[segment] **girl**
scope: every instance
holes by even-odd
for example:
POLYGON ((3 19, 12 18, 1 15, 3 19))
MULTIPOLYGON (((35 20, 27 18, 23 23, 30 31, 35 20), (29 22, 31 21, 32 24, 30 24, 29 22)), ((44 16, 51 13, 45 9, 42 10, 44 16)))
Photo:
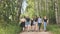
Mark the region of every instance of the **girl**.
POLYGON ((42 23, 42 18, 40 17, 38 17, 38 29, 40 32, 40 28, 42 23))
POLYGON ((25 29, 25 23, 26 21, 24 17, 21 19, 21 27, 23 28, 23 32, 25 29))
POLYGON ((44 19, 44 31, 46 31, 47 20, 48 20, 46 16, 45 15, 43 21, 44 19))
POLYGON ((33 17, 31 20, 31 30, 33 31, 34 26, 33 22, 34 23, 33 17))
POLYGON ((37 28, 38 23, 38 19, 37 15, 34 19, 34 30, 37 31, 38 27, 37 28))
POLYGON ((28 32, 30 31, 30 20, 29 16, 26 16, 26 21, 25 25, 28 32))

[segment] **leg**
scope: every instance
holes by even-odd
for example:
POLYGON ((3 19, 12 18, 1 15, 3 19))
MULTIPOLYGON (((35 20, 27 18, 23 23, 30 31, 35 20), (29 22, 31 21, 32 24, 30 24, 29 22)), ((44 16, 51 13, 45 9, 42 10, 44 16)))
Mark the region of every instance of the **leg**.
POLYGON ((36 31, 38 31, 38 24, 36 24, 36 31))
POLYGON ((26 32, 28 27, 26 24, 25 27, 26 32))
POLYGON ((33 26, 31 24, 31 29, 29 30, 33 30, 33 26))
POLYGON ((39 28, 40 31, 41 26, 41 22, 39 28))
POLYGON ((32 32, 34 30, 34 26, 32 26, 32 32))
POLYGON ((30 25, 28 25, 28 31, 30 31, 30 25))
POLYGON ((40 31, 41 23, 38 23, 38 31, 40 31))
POLYGON ((37 30, 40 30, 40 23, 38 23, 38 27, 39 29, 37 30))
POLYGON ((44 22, 44 31, 46 31, 46 22, 44 22))
POLYGON ((23 28, 23 32, 25 30, 24 26, 23 28))
POLYGON ((25 26, 26 31, 28 31, 28 21, 27 23, 26 21, 25 26))
POLYGON ((35 23, 33 26, 33 30, 35 30, 35 23))
POLYGON ((36 24, 34 24, 34 32, 36 29, 36 24))

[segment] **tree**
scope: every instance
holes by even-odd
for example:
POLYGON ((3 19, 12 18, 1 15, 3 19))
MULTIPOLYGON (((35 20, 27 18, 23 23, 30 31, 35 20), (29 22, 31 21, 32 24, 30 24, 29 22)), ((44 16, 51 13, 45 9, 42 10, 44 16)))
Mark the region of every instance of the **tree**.
POLYGON ((20 16, 21 12, 21 8, 22 2, 24 0, 1 0, 0 3, 0 18, 4 20, 5 22, 9 23, 9 21, 11 21, 15 22, 19 21, 20 16), (18 20, 17 18, 18 16, 18 20))
POLYGON ((18 0, 18 4, 19 10, 17 14, 18 14, 18 18, 17 16, 18 20, 17 22, 18 22, 19 24, 21 12, 22 4, 23 0, 18 0))

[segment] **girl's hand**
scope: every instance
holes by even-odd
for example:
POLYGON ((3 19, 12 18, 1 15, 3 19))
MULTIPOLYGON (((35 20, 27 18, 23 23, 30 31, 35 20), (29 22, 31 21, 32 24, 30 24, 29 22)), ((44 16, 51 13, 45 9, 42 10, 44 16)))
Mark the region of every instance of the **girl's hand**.
POLYGON ((48 26, 49 22, 47 19, 47 24, 48 26))
POLYGON ((44 22, 41 23, 44 24, 44 22))

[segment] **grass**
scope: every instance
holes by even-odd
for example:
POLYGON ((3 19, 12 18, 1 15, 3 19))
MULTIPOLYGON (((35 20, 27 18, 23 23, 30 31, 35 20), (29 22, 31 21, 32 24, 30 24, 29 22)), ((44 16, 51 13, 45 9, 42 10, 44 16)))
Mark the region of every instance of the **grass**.
MULTIPOLYGON (((2 21, 1 23, 0 21, 0 34, 19 34, 21 31, 22 30, 19 24, 15 23, 11 22, 13 23, 8 23, 8 24, 2 21)), ((54 34, 60 34, 60 25, 52 24, 51 25, 47 25, 47 30, 52 32, 54 34)))
POLYGON ((4 24, 6 25, 2 24, 0 26, 0 34, 19 34, 21 31, 21 26, 20 28, 19 24, 13 23, 9 24, 4 24))
POLYGON ((53 34, 60 34, 60 25, 48 25, 47 28, 47 30, 53 32, 53 34))

